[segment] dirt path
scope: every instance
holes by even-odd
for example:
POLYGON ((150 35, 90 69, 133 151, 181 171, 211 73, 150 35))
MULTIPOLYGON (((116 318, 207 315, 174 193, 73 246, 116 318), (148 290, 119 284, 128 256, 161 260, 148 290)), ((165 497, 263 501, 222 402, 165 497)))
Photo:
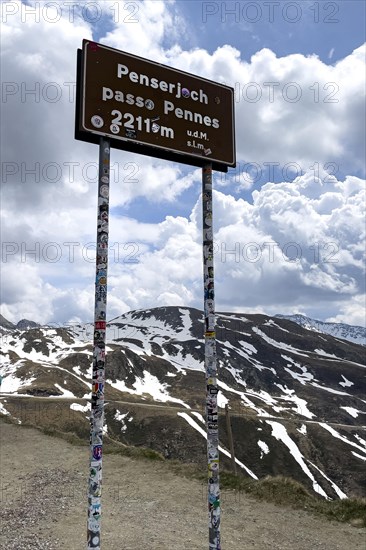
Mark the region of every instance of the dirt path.
MULTIPOLYGON (((46 436, 35 430, 0 422, 1 502, 2 506, 0 547, 9 550, 86 550, 86 491, 88 464, 88 447, 75 447, 61 440, 46 436)), ((103 509, 102 540, 103 550, 203 550, 208 548, 207 533, 206 488, 197 481, 183 479, 172 473, 164 464, 137 460, 107 454, 103 461, 103 509)), ((228 550, 365 550, 365 530, 317 519, 310 515, 258 502, 245 495, 224 491, 222 495, 222 549, 228 550)))

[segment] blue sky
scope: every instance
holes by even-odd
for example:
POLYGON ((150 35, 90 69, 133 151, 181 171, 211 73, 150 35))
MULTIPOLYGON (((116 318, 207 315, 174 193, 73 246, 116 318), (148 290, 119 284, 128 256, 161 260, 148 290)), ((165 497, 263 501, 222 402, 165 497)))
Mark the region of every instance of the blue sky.
MULTIPOLYGON (((285 1, 277 2, 198 2, 194 0, 176 1, 177 11, 182 14, 186 23, 186 33, 181 42, 182 47, 189 49, 196 48, 203 48, 212 53, 225 42, 240 50, 242 59, 249 61, 252 55, 262 48, 272 49, 280 57, 295 53, 307 55, 317 55, 325 64, 332 65, 349 54, 365 40, 366 3, 360 1, 349 0, 341 2, 314 1, 290 2, 285 1)), ((246 164, 250 164, 253 159, 243 159, 235 169, 229 169, 228 174, 219 175, 220 180, 229 179, 232 174, 233 183, 227 189, 251 202, 252 190, 259 187, 268 181, 280 182, 283 178, 282 168, 275 165, 262 167, 262 173, 258 173, 256 166, 251 166, 257 180, 250 190, 235 191, 237 178, 246 164)), ((150 209, 147 201, 142 198, 128 205, 124 212, 129 216, 134 216, 136 212, 144 213, 144 221, 162 221, 166 214, 166 204, 156 204, 150 209)), ((199 189, 190 189, 181 195, 178 203, 171 205, 170 212, 174 215, 186 215, 190 212, 192 201, 198 199, 199 189)), ((334 169, 339 177, 345 177, 346 171, 338 163, 334 169)), ((165 40, 165 47, 171 47, 171 40, 165 40)), ((364 178, 363 169, 354 172, 364 178)), ((293 179, 294 171, 288 173, 288 180, 293 179)), ((130 18, 139 17, 138 12, 130 18)), ((97 32, 96 40, 101 36, 97 32)), ((302 172, 309 166, 302 167, 302 172)), ((317 166, 312 171, 316 172, 317 166)))
POLYGON ((212 52, 223 43, 229 43, 240 49, 244 59, 249 60, 254 53, 264 47, 272 49, 280 56, 285 56, 291 53, 316 54, 326 63, 333 63, 352 52, 356 47, 364 41, 365 33, 365 3, 361 1, 347 0, 340 2, 314 1, 289 2, 285 1, 269 2, 198 2, 191 0, 176 3, 188 22, 188 30, 189 40, 185 42, 186 47, 204 47, 212 52), (328 57, 333 48, 332 58, 328 57))
MULTIPOLYGON (((86 38, 234 87, 235 93, 237 168, 214 175, 217 310, 274 313, 303 313, 320 319, 365 324, 364 254, 365 102, 365 3, 360 1, 240 2, 158 1, 97 1, 71 3, 47 2, 11 0, 1 3, 2 27, 1 57, 3 86, 2 117, 2 229, 3 241, 2 314, 14 322, 25 316, 41 322, 91 321, 94 311, 94 270, 92 244, 95 240, 96 184, 93 169, 98 159, 97 146, 73 140, 74 104, 67 85, 75 81, 76 50, 86 38), (257 262, 247 253, 250 242, 260 252, 257 262), (46 95, 51 88, 60 94, 55 102, 46 95), (250 94, 255 90, 260 94, 256 100, 250 94), (70 163, 76 167, 71 177, 70 163)), ((166 305, 202 306, 200 169, 112 150, 111 160, 118 174, 111 180, 110 249, 108 315, 111 319, 127 310, 166 305), (132 255, 139 263, 128 262, 132 255)))

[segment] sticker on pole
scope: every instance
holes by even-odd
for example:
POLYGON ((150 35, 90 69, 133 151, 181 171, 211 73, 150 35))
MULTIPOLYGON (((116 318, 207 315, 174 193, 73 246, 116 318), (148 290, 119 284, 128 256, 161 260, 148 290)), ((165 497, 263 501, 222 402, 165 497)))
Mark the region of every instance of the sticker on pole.
POLYGON ((95 445, 93 448, 93 456, 94 460, 101 460, 102 458, 102 445, 95 445))

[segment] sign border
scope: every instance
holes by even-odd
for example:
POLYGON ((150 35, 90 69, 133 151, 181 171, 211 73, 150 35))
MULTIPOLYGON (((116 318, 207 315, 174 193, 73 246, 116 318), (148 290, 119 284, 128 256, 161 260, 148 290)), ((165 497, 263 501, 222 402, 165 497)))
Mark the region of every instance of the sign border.
POLYGON ((140 154, 175 162, 199 167, 203 167, 208 162, 212 163, 212 169, 223 172, 227 172, 229 168, 235 168, 236 162, 235 123, 234 96, 234 89, 230 87, 165 65, 157 63, 121 50, 119 50, 85 39, 83 41, 83 49, 77 49, 77 75, 76 98, 75 121, 75 139, 95 144, 99 144, 101 136, 107 137, 110 141, 113 148, 138 154, 140 154), (132 60, 136 58, 148 63, 177 72, 181 75, 196 78, 201 81, 216 85, 231 90, 232 96, 232 128, 233 150, 233 159, 231 163, 226 163, 219 160, 201 156, 197 154, 186 152, 160 146, 156 146, 123 137, 117 137, 112 134, 107 133, 96 130, 85 129, 84 124, 84 110, 85 106, 84 95, 85 64, 84 53, 85 45, 94 43, 101 47, 129 56, 132 60))

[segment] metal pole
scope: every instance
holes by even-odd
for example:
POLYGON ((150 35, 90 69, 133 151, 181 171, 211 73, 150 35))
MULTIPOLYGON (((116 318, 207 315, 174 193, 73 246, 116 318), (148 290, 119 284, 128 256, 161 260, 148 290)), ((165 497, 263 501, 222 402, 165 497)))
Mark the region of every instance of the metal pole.
POLYGON ((209 540, 209 550, 221 550, 220 533, 220 520, 221 512, 219 474, 219 449, 217 392, 218 394, 216 356, 215 322, 214 281, 213 246, 212 187, 212 164, 208 163, 203 167, 202 176, 202 200, 203 222, 203 257, 204 279, 204 304, 205 326, 205 361, 206 383, 206 415, 207 437, 208 479, 209 540))
POLYGON ((92 376, 92 388, 90 426, 90 463, 88 487, 88 514, 87 537, 87 549, 101 549, 100 535, 101 527, 101 504, 103 433, 104 413, 105 361, 106 329, 107 279, 108 253, 109 215, 109 189, 110 167, 110 144, 109 139, 102 137, 100 141, 99 150, 98 205, 96 262, 95 299, 94 326, 94 342, 92 376))
POLYGON ((226 404, 225 407, 226 420, 228 437, 229 441, 229 445, 231 456, 231 460, 232 468, 234 475, 237 475, 235 458, 234 447, 232 432, 229 408, 228 404, 226 404))

